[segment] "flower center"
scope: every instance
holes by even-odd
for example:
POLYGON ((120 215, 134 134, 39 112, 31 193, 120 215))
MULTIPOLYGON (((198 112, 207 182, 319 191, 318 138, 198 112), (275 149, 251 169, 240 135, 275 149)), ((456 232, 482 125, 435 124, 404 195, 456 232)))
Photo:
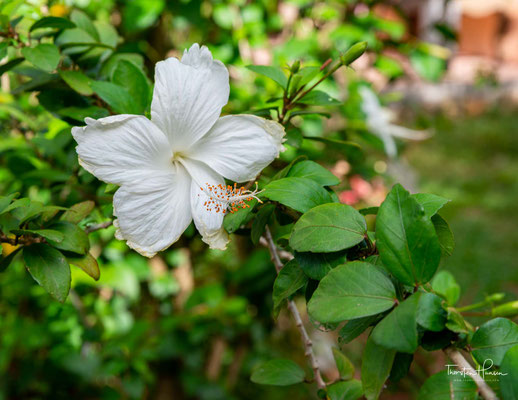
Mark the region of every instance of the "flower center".
POLYGON ((255 190, 249 190, 244 187, 237 187, 236 182, 233 186, 229 185, 226 186, 221 184, 213 185, 206 183, 205 187, 199 188, 209 197, 203 204, 208 211, 220 212, 224 214, 228 211, 232 213, 236 212, 239 208, 250 208, 250 205, 245 202, 255 199, 262 204, 262 201, 256 196, 263 191, 258 191, 258 183, 255 181, 255 190))

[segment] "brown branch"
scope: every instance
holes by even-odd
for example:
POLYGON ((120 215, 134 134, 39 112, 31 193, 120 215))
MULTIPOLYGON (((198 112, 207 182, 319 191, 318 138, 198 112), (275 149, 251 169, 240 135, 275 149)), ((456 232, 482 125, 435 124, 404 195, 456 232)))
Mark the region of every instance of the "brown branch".
MULTIPOLYGON (((308 359, 314 372, 315 381, 320 389, 326 389, 326 384, 323 379, 319 368, 317 360, 313 352, 312 343, 306 330, 299 312, 294 301, 292 300, 288 300, 288 308, 292 315, 302 338, 305 349, 305 355, 308 359)), ((272 237, 269 227, 265 226, 265 237, 272 260, 278 274, 283 267, 283 264, 279 256, 278 251, 272 237)))
POLYGON ((8 237, 4 235, 0 235, 0 243, 7 243, 13 246, 20 245, 29 245, 35 243, 44 243, 45 239, 41 237, 33 236, 12 237, 8 237))
POLYGON ((109 220, 111 221, 106 221, 102 223, 90 225, 85 228, 85 232, 88 234, 95 231, 102 229, 104 229, 112 225, 113 223, 113 221, 109 220))
POLYGON ((445 354, 457 365, 455 365, 458 370, 465 373, 471 377, 475 382, 478 387, 480 395, 486 400, 497 400, 497 396, 489 386, 473 367, 469 363, 458 349, 449 347, 442 350, 446 353, 445 354))
MULTIPOLYGON (((294 257, 290 252, 282 250, 277 250, 277 253, 279 257, 282 261, 282 259, 289 261, 293 259, 294 257)), ((264 236, 260 238, 259 243, 260 244, 263 246, 268 248, 269 247, 268 242, 264 236)))

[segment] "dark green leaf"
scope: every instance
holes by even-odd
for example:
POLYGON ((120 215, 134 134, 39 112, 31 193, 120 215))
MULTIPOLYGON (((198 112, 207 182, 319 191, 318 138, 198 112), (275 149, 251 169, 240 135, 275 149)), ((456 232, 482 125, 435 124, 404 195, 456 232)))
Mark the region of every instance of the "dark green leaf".
POLYGON ((428 378, 421 388, 418 395, 418 400, 448 400, 453 399, 470 400, 474 400, 478 398, 477 391, 477 387, 474 381, 467 374, 466 376, 451 374, 446 370, 438 373, 428 378))
POLYGON ((379 211, 379 207, 369 207, 367 208, 361 209, 359 210, 360 214, 364 215, 377 215, 378 211, 379 211))
POLYGON ((347 322, 342 328, 339 332, 339 342, 345 344, 349 343, 361 334, 370 326, 376 322, 379 318, 381 317, 377 314, 370 316, 354 319, 347 322))
POLYGON ((251 206, 248 208, 240 208, 233 213, 228 213, 225 217, 223 223, 223 227, 228 233, 232 233, 239 229, 247 220, 251 216, 251 212, 258 203, 256 199, 253 199, 247 204, 251 206))
POLYGON ((24 61, 24 58, 22 57, 18 58, 16 58, 9 61, 1 65, 0 66, 0 75, 1 75, 10 70, 16 66, 24 61))
POLYGON ((435 230, 431 221, 425 214, 422 207, 409 194, 401 185, 396 184, 380 207, 377 217, 376 226, 377 247, 384 265, 393 275, 403 283, 411 286, 428 282, 432 278, 436 271, 440 261, 441 251, 435 230))
POLYGON ((297 252, 294 253, 295 258, 306 275, 311 279, 320 280, 331 270, 337 266, 346 262, 346 251, 339 251, 341 252, 325 253, 297 252))
POLYGON ((114 112, 124 114, 124 113, 133 114, 137 114, 139 110, 135 103, 133 101, 127 89, 123 87, 110 82, 98 81, 92 81, 90 85, 93 91, 112 108, 114 112))
POLYGON ((283 71, 279 68, 270 66, 256 65, 249 65, 245 67, 254 72, 262 75, 267 77, 271 79, 281 86, 282 88, 286 88, 287 82, 287 78, 283 71))
POLYGON ((417 292, 405 300, 391 311, 383 320, 379 322, 373 330, 371 335, 372 339, 379 345, 389 349, 393 349, 399 352, 412 353, 416 350, 418 345, 417 324, 417 310, 421 293, 417 292))
POLYGON ((439 196, 432 194, 421 193, 416 194, 411 195, 423 208, 426 216, 431 217, 435 215, 449 200, 439 196))
POLYGON ((112 74, 112 82, 127 89, 129 94, 135 104, 136 114, 144 114, 149 105, 151 97, 151 89, 147 79, 143 71, 132 62, 125 60, 120 60, 112 74))
POLYGON ((333 203, 335 204, 327 204, 316 207, 304 214, 296 223, 290 239, 290 246, 297 251, 326 252, 334 252, 352 247, 364 240, 367 230, 365 219, 357 210, 347 205, 333 203))
POLYGON ((327 387, 327 393, 329 400, 357 400, 363 395, 363 391, 361 382, 356 380, 350 380, 346 382, 337 382, 332 384, 327 387))
POLYGON ((65 221, 60 221, 49 226, 49 229, 55 230, 63 233, 64 239, 60 242, 56 242, 52 240, 48 240, 49 244, 61 250, 73 252, 79 254, 86 254, 89 249, 89 241, 86 233, 76 225, 65 221))
POLYGON ((256 216, 253 221, 251 231, 251 238, 252 242, 256 245, 258 243, 260 238, 264 232, 266 224, 267 224, 270 217, 275 209, 275 205, 271 204, 266 204, 259 210, 256 216))
MULTIPOLYGON (((21 251, 23 247, 18 247, 8 255, 4 257, 0 257, 0 273, 6 270, 13 260, 17 254, 21 251)), ((3 248, 4 247, 0 246, 0 251, 1 249, 3 253, 3 248)))
POLYGON ((30 28, 30 32, 31 32, 37 29, 44 28, 52 28, 63 29, 74 28, 75 24, 69 20, 65 18, 51 16, 47 16, 42 18, 34 23, 30 28))
POLYGON ((336 347, 332 347, 332 351, 333 355, 341 380, 349 380, 353 378, 355 369, 354 366, 348 358, 336 347))
POLYGON ((100 276, 100 270, 96 259, 89 253, 82 257, 76 257, 66 256, 69 263, 78 267, 84 271, 88 275, 97 281, 100 276))
POLYGON ((392 367, 396 352, 394 350, 390 350, 378 345, 373 341, 371 336, 367 341, 364 349, 361 373, 362 384, 364 395, 367 400, 374 400, 378 398, 389 375, 392 367))
POLYGON ((391 308, 395 303, 395 289, 389 278, 377 267, 369 263, 354 261, 337 267, 328 273, 321 281, 308 304, 308 311, 311 317, 322 323, 332 323, 377 314, 391 308))
POLYGON ((274 309, 278 309, 282 304, 283 301, 291 296, 307 283, 308 279, 303 272, 295 260, 292 260, 285 264, 279 273, 273 285, 273 296, 274 309))
POLYGON ((26 266, 33 278, 52 296, 61 302, 65 301, 70 289, 71 277, 70 268, 64 256, 57 250, 46 244, 38 243, 23 248, 23 255, 26 266))
POLYGON ((311 179, 323 186, 330 186, 339 184, 340 180, 328 170, 315 162, 308 160, 302 161, 294 165, 289 171, 287 175, 289 177, 297 177, 311 179))
POLYGON ((434 351, 442 349, 450 345, 456 338, 456 334, 451 331, 445 328, 442 332, 425 331, 421 339, 421 345, 425 350, 430 351, 434 351))
POLYGON ((518 399, 518 345, 512 347, 506 352, 501 364, 500 368, 501 376, 499 376, 500 383, 500 387, 502 394, 503 399, 518 399))
POLYGON ((448 224, 439 214, 435 214, 431 219, 435 229, 439 242, 442 254, 445 255, 450 256, 453 252, 455 244, 454 239, 453 233, 450 228, 448 224))
POLYGON ((438 294, 442 296, 447 300, 448 304, 452 306, 456 304, 460 296, 460 287, 451 273, 445 270, 442 270, 434 277, 431 283, 433 290, 438 294))
POLYGON ((270 360, 260 365, 253 370, 251 377, 251 381, 258 384, 281 386, 285 386, 304 382, 305 374, 304 370, 293 361, 286 359, 276 359, 274 360, 270 360))
POLYGON ((398 382, 408 374, 414 355, 406 353, 396 353, 394 361, 389 377, 390 381, 394 382, 398 382))
POLYGON ((58 48, 53 44, 43 43, 33 47, 24 47, 21 51, 23 56, 32 64, 38 68, 50 72, 56 69, 60 59, 60 54, 58 48))
POLYGON ((10 231, 16 235, 36 235, 56 242, 60 242, 64 240, 64 235, 60 232, 54 230, 46 229, 35 230, 25 229, 19 229, 10 231))
POLYGON ((66 211, 60 218, 61 221, 66 221, 71 223, 76 224, 80 222, 91 213, 95 206, 95 202, 89 200, 78 203, 75 204, 66 211))
POLYGON ((332 202, 329 193, 313 180, 302 178, 291 177, 277 180, 270 182, 264 189, 264 191, 261 195, 271 200, 276 201, 297 211, 303 213, 319 205, 332 202))
POLYGON ((483 324, 474 334, 471 340, 472 354, 477 361, 481 364, 486 360, 492 360, 495 366, 500 366, 506 352, 512 347, 518 344, 518 325, 508 319, 502 318, 495 318, 483 324))
POLYGON ((417 320, 418 324, 428 330, 439 332, 443 330, 445 326, 447 314, 442 305, 443 300, 439 297, 431 293, 424 293, 421 297, 418 308, 417 320))

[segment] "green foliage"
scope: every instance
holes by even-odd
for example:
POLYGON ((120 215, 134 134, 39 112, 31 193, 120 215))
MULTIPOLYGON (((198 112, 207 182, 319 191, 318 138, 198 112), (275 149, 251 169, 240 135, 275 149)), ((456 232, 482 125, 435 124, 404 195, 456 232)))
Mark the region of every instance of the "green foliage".
POLYGON ((256 367, 252 373, 251 378, 252 382, 265 385, 285 386, 303 382, 305 375, 304 370, 291 360, 283 359, 277 359, 275 360, 270 360, 256 367))
POLYGON ((483 324, 474 334, 470 343, 473 355, 478 362, 482 364, 487 360, 491 360, 496 366, 500 365, 507 351, 518 343, 518 325, 508 319, 502 318, 495 318, 483 324))
POLYGON ((500 371, 502 374, 500 378, 500 386, 503 398, 508 399, 516 398, 518 395, 518 345, 516 345, 507 350, 500 366, 500 371))
POLYGON ((474 381, 467 375, 466 378, 460 379, 454 374, 449 374, 448 371, 442 371, 427 379, 427 380, 421 388, 418 395, 419 400, 445 399, 458 398, 469 400, 474 400, 478 398, 477 391, 477 387, 474 381))
POLYGON ((378 399, 386 380, 389 376, 396 353, 394 350, 387 349, 376 344, 371 336, 367 341, 364 350, 362 362, 362 367, 361 371, 363 392, 367 400, 378 399))

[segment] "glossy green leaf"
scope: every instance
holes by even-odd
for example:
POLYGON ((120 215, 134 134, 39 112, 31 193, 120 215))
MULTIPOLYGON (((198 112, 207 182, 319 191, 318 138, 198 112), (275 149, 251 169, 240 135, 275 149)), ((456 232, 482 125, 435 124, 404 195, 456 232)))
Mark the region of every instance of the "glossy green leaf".
POLYGON ((64 303, 70 289, 71 277, 70 268, 64 256, 57 250, 46 244, 40 243, 24 247, 23 252, 24 261, 27 268, 32 276, 48 293, 59 301, 64 303))
POLYGON ((49 72, 55 70, 58 65, 60 59, 60 55, 58 47, 53 44, 42 43, 32 47, 25 47, 21 49, 22 54, 26 59, 28 61, 36 67, 49 72))
POLYGON ((445 326, 447 314, 442 305, 443 299, 431 293, 423 293, 420 299, 418 308, 417 321, 419 325, 428 330, 439 332, 443 330, 445 326))
POLYGON ((377 246, 384 265, 393 275, 403 283, 411 286, 428 282, 436 272, 441 256, 441 251, 435 230, 431 221, 425 214, 422 207, 409 194, 401 185, 396 184, 380 207, 376 221, 376 228, 377 246))
POLYGON ((337 266, 346 262, 346 251, 338 251, 340 252, 324 253, 298 252, 294 253, 295 258, 306 275, 311 279, 320 280, 330 271, 337 266))
POLYGON ((294 177, 290 177, 273 181, 268 184, 261 195, 271 200, 276 201, 297 211, 303 213, 319 205, 332 202, 332 200, 328 192, 313 180, 309 179, 294 177))
POLYGON ((360 381, 356 380, 351 380, 343 382, 336 382, 332 384, 327 387, 327 395, 330 400, 356 400, 362 397, 363 393, 362 385, 360 381))
POLYGON ((99 266, 96 259, 88 252, 85 256, 81 257, 66 256, 69 263, 78 267, 95 280, 99 280, 100 276, 100 271, 99 266))
POLYGON ((225 230, 229 233, 233 233, 241 227, 245 223, 250 220, 252 210, 253 210, 258 203, 256 199, 253 199, 247 204, 251 206, 248 208, 240 208, 233 213, 227 213, 223 221, 223 226, 225 230))
POLYGON ((297 177, 311 179, 323 186, 330 186, 339 184, 340 180, 328 170, 317 163, 313 161, 307 160, 295 164, 289 171, 287 175, 289 177, 297 177))
POLYGON ((256 244, 259 242, 260 238, 263 234, 266 226, 270 217, 275 209, 275 204, 266 204, 259 210, 252 223, 251 236, 252 243, 256 244))
POLYGON ((273 296, 274 309, 278 309, 282 304, 283 301, 291 296, 307 283, 308 279, 294 259, 285 264, 280 271, 273 285, 273 296))
POLYGON ((287 82, 287 78, 283 71, 279 68, 270 66, 258 65, 249 65, 245 67, 254 72, 267 77, 271 79, 281 86, 282 88, 286 88, 287 82))
POLYGON ((491 360, 496 366, 500 365, 507 351, 518 344, 518 325, 511 321, 505 318, 496 318, 484 323, 474 334, 471 340, 472 355, 481 365, 486 360, 491 360))
POLYGON ((433 216, 447 203, 451 200, 432 194, 421 193, 411 195, 412 199, 413 198, 422 206, 426 215, 431 218, 433 216))
POLYGON ((258 384, 281 386, 287 386, 303 382, 305 377, 305 373, 303 369, 294 362, 287 359, 273 359, 275 360, 270 360, 260 365, 253 370, 251 377, 251 381, 258 384))
POLYGON ((436 275, 431 282, 432 288, 436 293, 442 296, 447 300, 448 304, 452 306, 456 304, 460 296, 460 287, 453 276, 449 271, 443 270, 436 274, 436 275))
POLYGON ((452 255, 455 245, 453 233, 450 228, 448 224, 439 214, 435 214, 431 219, 435 229, 439 242, 442 254, 448 256, 452 255))
POLYGON ((89 249, 89 242, 87 234, 75 224, 64 221, 60 221, 49 226, 49 229, 55 230, 60 232, 64 235, 64 239, 62 241, 58 242, 48 239, 48 243, 60 250, 68 251, 79 254, 86 254, 89 249))
POLYGON ((416 350, 418 345, 417 324, 417 313, 419 301, 421 293, 417 292, 405 300, 391 311, 387 316, 376 325, 371 334, 372 339, 379 345, 389 349, 393 349, 399 352, 412 353, 416 350))
POLYGON ((364 240, 367 230, 365 219, 359 212, 350 206, 343 204, 332 203, 319 206, 312 209, 303 215, 296 223, 290 239, 290 246, 297 251, 324 252, 335 252, 352 247, 364 240))
POLYGON ((91 213, 95 206, 95 202, 89 200, 78 203, 75 204, 66 211, 60 218, 61 221, 66 221, 75 224, 79 223, 91 213))
POLYGON ((334 358, 337 369, 340 375, 340 380, 349 380, 353 378, 355 369, 354 366, 344 353, 342 353, 337 347, 332 347, 333 358, 334 358))
POLYGON ((364 350, 362 361, 361 377, 364 395, 367 400, 377 400, 390 373, 396 353, 394 350, 390 350, 378 345, 373 341, 371 336, 367 341, 364 350))
POLYGON ((502 375, 498 376, 500 383, 500 387, 502 394, 503 399, 518 399, 518 345, 516 345, 507 350, 500 366, 500 372, 502 375))
POLYGON ((457 400, 475 400, 478 398, 477 391, 477 387, 474 381, 467 375, 465 376, 461 375, 449 374, 447 370, 444 370, 428 378, 419 391, 417 399, 420 400, 449 400, 453 399, 457 400))
POLYGON ((112 74, 112 82, 122 87, 126 88, 133 102, 137 114, 143 114, 150 105, 151 97, 151 88, 143 71, 132 62, 125 60, 120 60, 117 65, 112 74))
POLYGON ((320 322, 325 323, 339 322, 350 319, 359 318, 380 313, 394 306, 396 298, 394 286, 388 277, 377 267, 368 263, 355 261, 337 267, 331 271, 322 279, 308 304, 308 311, 311 317, 320 322))
POLYGON ((80 71, 72 70, 60 70, 59 73, 62 79, 74 90, 79 93, 88 96, 94 93, 90 85, 92 80, 80 71))

